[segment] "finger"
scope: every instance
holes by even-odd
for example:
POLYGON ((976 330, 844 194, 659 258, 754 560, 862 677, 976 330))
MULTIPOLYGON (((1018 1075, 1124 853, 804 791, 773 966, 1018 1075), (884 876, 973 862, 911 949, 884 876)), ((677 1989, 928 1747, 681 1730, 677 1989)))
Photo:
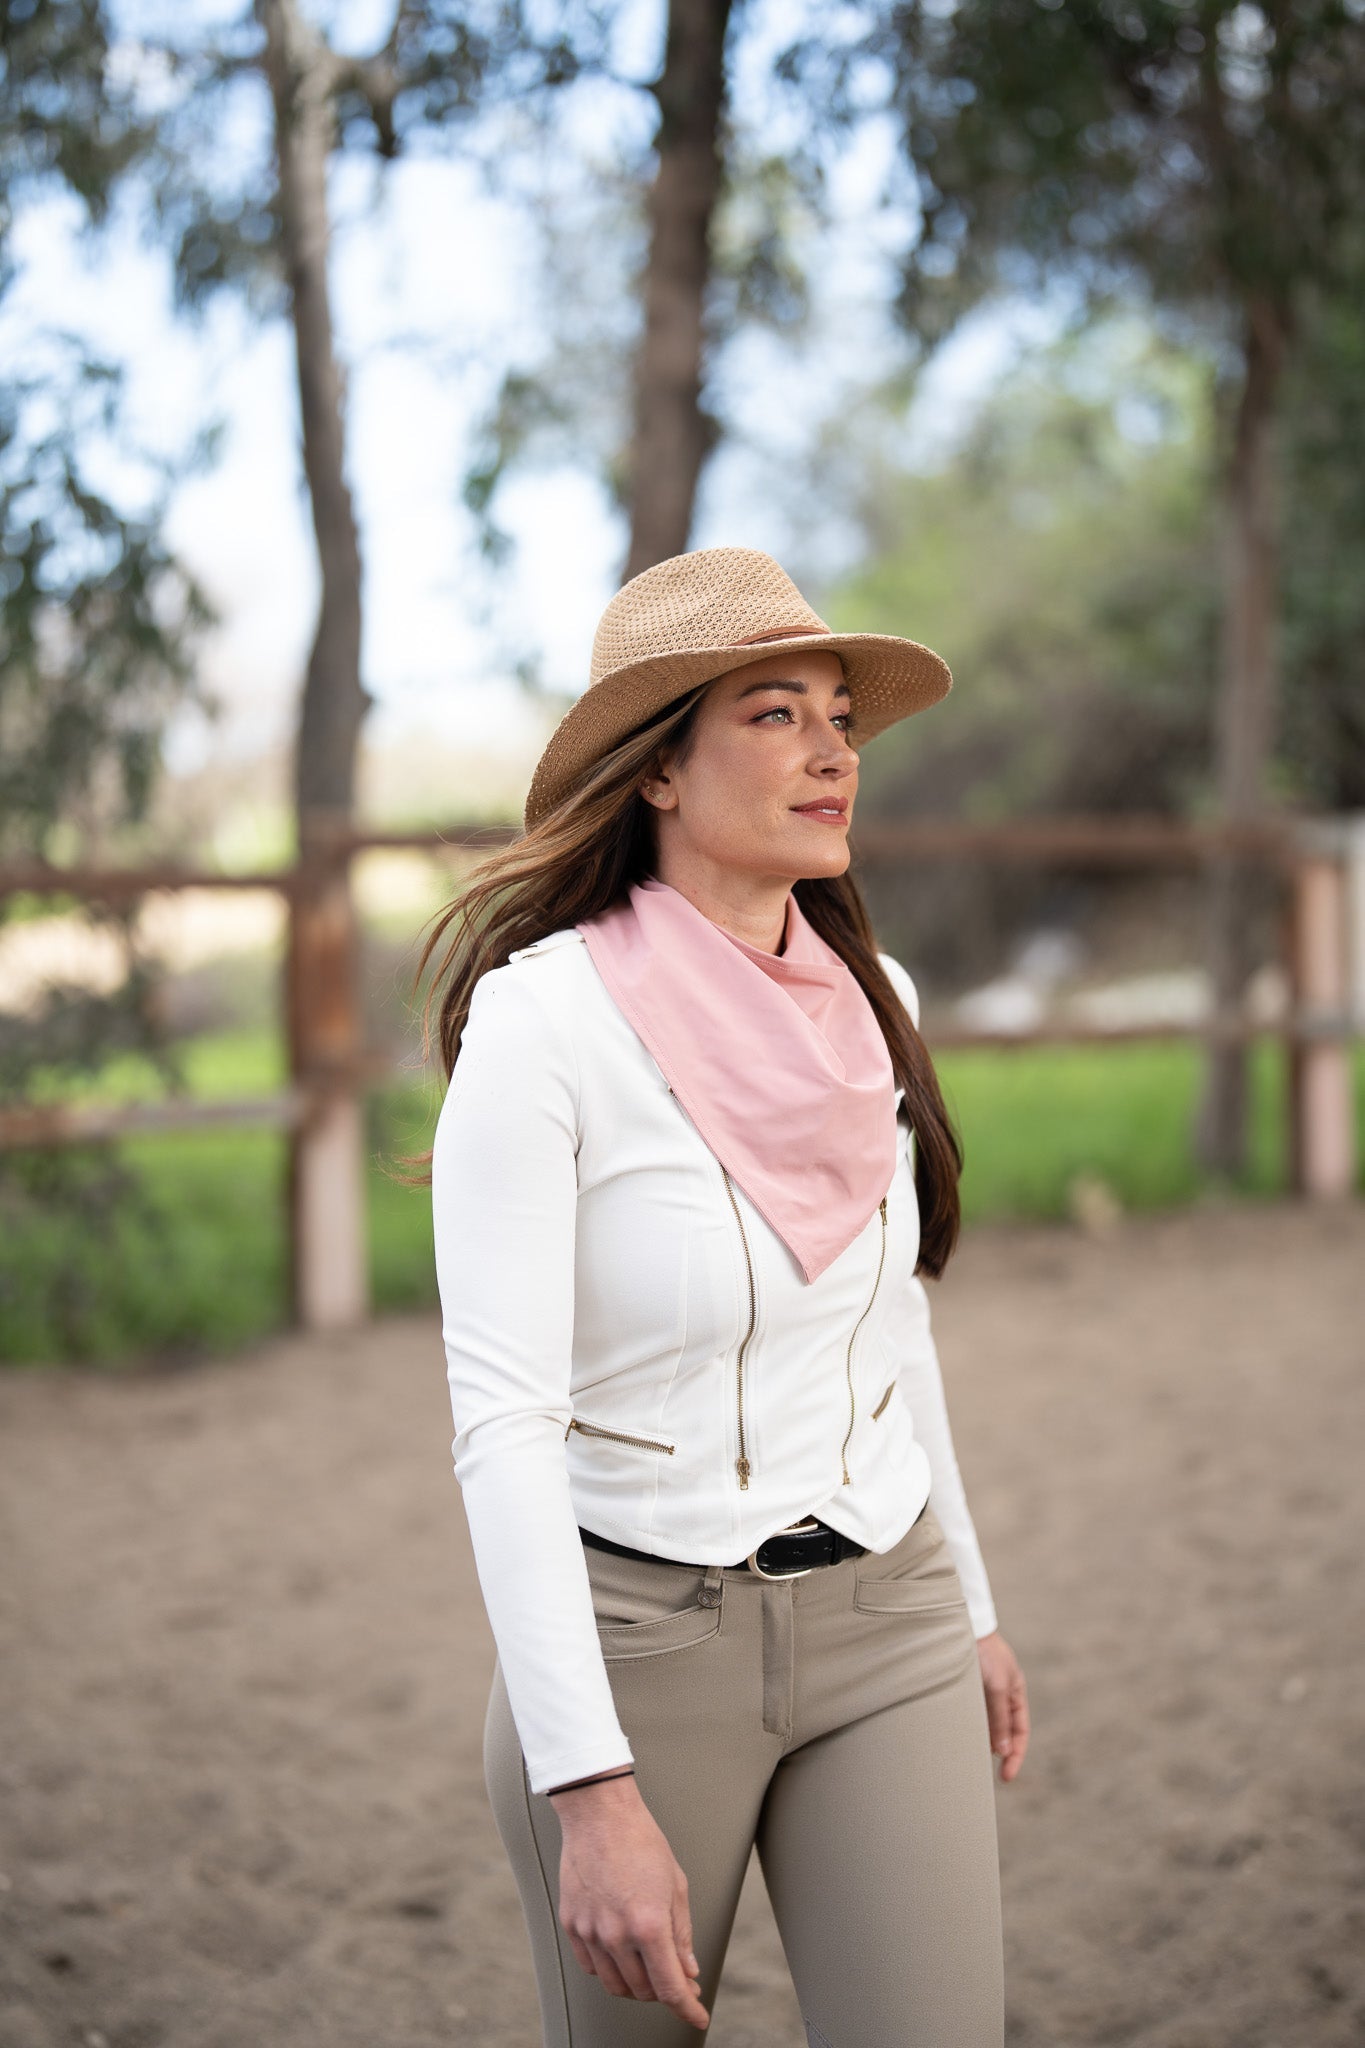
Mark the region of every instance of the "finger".
POLYGON ((1008 1754, 1011 1744, 1012 1718, 1008 1694, 1002 1689, 987 1687, 986 1700, 989 1737, 992 1750, 999 1754, 1008 1754))
POLYGON ((1009 1781, 1016 1777, 1022 1766, 1029 1741, 1030 1729, 1027 1711, 1017 1699, 1014 1707, 1008 1751, 1002 1764, 1001 1773, 1002 1779, 1009 1781))
POLYGON ((591 1955, 586 1945, 575 1933, 566 1929, 566 1934, 577 1960, 587 1975, 595 1975, 596 1971, 591 1955))
POLYGON ((1011 1754, 1021 1762, 1029 1743, 1031 1728, 1030 1720, 1026 1705, 1021 1701, 1016 1703, 1012 1733, 1011 1754))
POLYGON ((695 1952, 693 1931, 685 1886, 675 1900, 674 1915, 674 1938, 680 1964, 685 1974, 692 1979, 699 1978, 699 1963, 695 1952))
POLYGON ((639 1945, 639 1937, 623 1934, 612 1941, 610 1950, 614 1963, 628 1987, 628 1995, 642 2002, 654 2002, 657 1995, 639 1945))
POLYGON ((604 1988, 611 1996, 628 1997, 632 1995, 630 1988, 618 1967, 612 1954, 597 1942, 587 1943, 593 1966, 592 1973, 598 1977, 604 1988))
POLYGON ((709 2015, 693 1985, 684 1977, 672 1939, 665 1937, 652 1941, 645 1950, 644 1957, 656 1997, 687 2023, 700 2029, 709 2025, 709 2015))

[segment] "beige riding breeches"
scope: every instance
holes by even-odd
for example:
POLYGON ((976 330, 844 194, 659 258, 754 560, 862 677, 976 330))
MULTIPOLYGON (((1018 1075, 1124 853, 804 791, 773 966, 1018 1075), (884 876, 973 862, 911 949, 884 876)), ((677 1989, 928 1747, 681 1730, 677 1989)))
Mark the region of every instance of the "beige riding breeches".
MULTIPOLYGON (((630 1559, 585 1548, 601 1642, 620 1719, 634 1751, 639 1788, 687 1877, 703 2001, 712 2012, 750 1851, 756 1848, 812 2048, 1001 2048, 1004 2033, 1002 1935, 993 1769, 979 1659, 960 1582, 931 1503, 895 1547, 773 1582, 743 1570, 630 1559)), ((485 1768, 492 1807, 520 1892, 535 1965, 545 2048, 692 2048, 704 2038, 661 2005, 614 1997, 580 1967, 557 1919, 559 1821, 549 1797, 531 1794, 500 1671, 495 1673, 485 1732, 485 1768)))

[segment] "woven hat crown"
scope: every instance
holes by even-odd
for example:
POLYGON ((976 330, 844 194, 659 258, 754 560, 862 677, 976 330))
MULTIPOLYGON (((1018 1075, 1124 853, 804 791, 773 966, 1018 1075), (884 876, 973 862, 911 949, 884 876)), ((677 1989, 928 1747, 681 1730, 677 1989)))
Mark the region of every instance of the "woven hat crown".
POLYGON ((715 547, 673 557, 636 575, 617 592, 603 612, 594 640, 590 676, 591 685, 634 663, 661 655, 692 653, 721 646, 738 646, 781 631, 827 633, 829 629, 778 563, 762 551, 737 547, 715 547))

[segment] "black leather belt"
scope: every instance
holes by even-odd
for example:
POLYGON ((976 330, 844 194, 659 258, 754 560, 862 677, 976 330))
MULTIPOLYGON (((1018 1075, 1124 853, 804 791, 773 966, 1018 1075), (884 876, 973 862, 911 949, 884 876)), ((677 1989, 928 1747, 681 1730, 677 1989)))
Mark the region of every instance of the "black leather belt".
MULTIPOLYGON (((772 1579, 793 1577, 864 1554, 867 1548, 813 1516, 768 1537, 745 1559, 726 1569, 754 1571, 759 1577, 772 1579)), ((617 1555, 646 1562, 677 1562, 610 1540, 580 1526, 579 1533, 585 1544, 617 1555)), ((687 1569, 706 1570, 704 1565, 690 1565, 687 1569)))

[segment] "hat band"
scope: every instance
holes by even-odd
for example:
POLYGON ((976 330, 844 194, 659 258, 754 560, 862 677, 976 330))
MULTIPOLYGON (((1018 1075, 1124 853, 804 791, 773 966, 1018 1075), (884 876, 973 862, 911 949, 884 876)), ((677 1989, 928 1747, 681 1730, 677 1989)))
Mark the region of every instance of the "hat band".
POLYGON ((801 625, 769 629, 725 644, 730 647, 744 647, 757 645, 770 641, 783 640, 800 636, 816 636, 828 633, 829 629, 822 625, 801 625))

